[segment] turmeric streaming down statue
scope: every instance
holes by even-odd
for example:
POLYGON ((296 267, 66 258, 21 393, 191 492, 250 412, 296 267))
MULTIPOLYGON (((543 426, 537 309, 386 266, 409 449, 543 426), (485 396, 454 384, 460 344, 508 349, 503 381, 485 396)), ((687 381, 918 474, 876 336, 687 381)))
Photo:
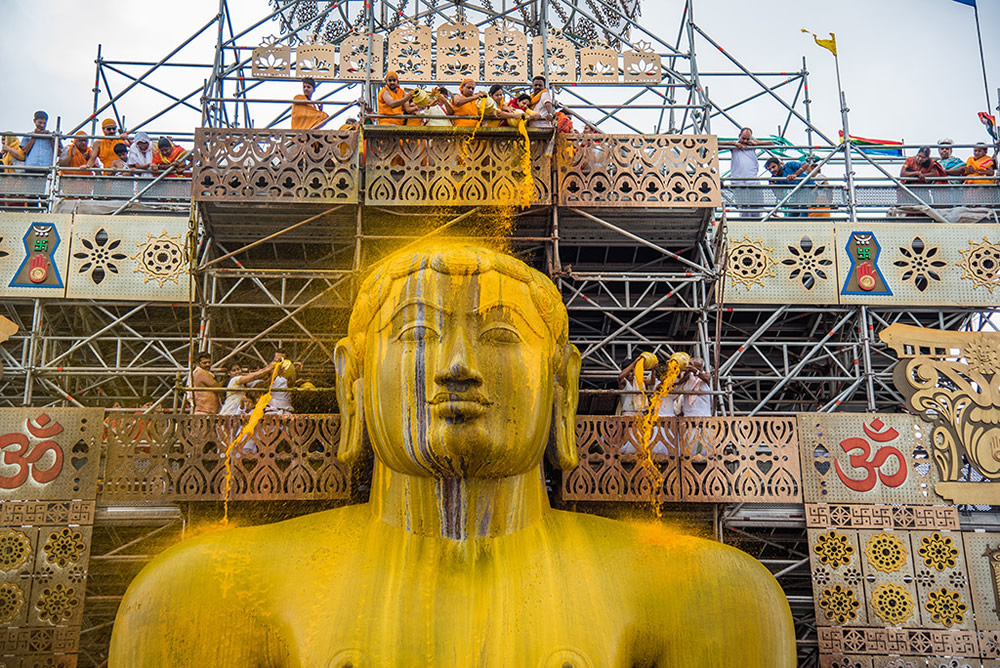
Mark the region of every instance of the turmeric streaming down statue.
POLYGON ((110 667, 389 666, 516 666, 520 667, 701 666, 781 667, 795 665, 795 642, 791 615, 779 585, 761 564, 734 548, 679 533, 656 523, 634 525, 550 508, 539 467, 547 445, 561 468, 577 465, 574 434, 581 355, 567 340, 567 312, 554 285, 543 275, 511 257, 482 248, 441 244, 388 257, 363 283, 348 328, 335 353, 342 421, 339 457, 351 462, 363 448, 365 429, 376 457, 370 502, 273 524, 225 531, 186 540, 154 560, 131 585, 119 611, 112 639, 110 667))

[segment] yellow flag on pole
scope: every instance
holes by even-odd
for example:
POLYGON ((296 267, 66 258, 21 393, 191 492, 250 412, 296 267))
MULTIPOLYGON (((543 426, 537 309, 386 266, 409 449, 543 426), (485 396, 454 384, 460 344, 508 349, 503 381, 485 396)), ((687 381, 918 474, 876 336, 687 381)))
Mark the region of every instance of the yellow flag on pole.
POLYGON ((835 56, 837 56, 837 48, 835 34, 831 32, 829 39, 820 39, 816 34, 802 28, 801 32, 811 34, 814 38, 816 44, 830 51, 835 56))

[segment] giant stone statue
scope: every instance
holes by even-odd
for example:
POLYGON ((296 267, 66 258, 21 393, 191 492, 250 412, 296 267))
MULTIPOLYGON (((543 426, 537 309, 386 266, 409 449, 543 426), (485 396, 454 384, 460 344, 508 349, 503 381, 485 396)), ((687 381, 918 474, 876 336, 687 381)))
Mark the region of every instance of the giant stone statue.
POLYGON ((779 585, 761 564, 734 548, 679 533, 660 524, 634 524, 550 509, 539 467, 546 448, 562 468, 576 465, 574 438, 580 354, 567 340, 567 313, 552 282, 513 257, 477 247, 440 244, 389 257, 364 280, 348 328, 335 353, 342 421, 341 459, 353 461, 369 439, 376 458, 370 502, 267 525, 223 531, 186 540, 158 557, 132 583, 118 613, 111 646, 111 668, 298 666, 321 667, 413 666, 600 667, 618 666, 779 668, 794 665, 795 643, 791 615, 779 585))

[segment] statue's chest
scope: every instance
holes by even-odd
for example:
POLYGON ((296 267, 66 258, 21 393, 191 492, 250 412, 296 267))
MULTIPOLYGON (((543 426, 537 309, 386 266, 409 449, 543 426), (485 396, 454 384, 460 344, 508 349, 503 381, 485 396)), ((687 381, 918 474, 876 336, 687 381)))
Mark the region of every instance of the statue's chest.
MULTIPOLYGON (((580 668, 620 664, 621 633, 620 618, 608 617, 609 609, 588 597, 586 603, 565 587, 540 587, 514 577, 507 583, 477 579, 459 583, 428 574, 427 579, 396 587, 389 575, 384 582, 353 582, 353 597, 339 594, 314 610, 336 610, 329 625, 310 623, 307 610, 298 617, 306 622, 296 632, 302 664, 347 668, 413 665, 442 666, 528 666, 543 668, 580 668)), ((326 596, 318 592, 317 603, 326 596)))

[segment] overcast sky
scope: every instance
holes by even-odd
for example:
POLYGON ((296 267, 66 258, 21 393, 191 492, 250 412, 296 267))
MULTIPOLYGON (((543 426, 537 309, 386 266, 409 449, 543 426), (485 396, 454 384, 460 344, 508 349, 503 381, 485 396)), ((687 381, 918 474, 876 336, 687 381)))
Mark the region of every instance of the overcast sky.
MULTIPOLYGON (((807 56, 814 122, 829 136, 835 136, 840 124, 832 56, 799 31, 805 27, 823 36, 831 30, 837 34, 843 82, 851 112, 851 132, 856 135, 930 143, 947 134, 962 144, 987 138, 976 116, 986 105, 972 8, 951 0, 839 0, 835 2, 776 0, 695 0, 695 22, 747 67, 756 71, 795 71, 807 56)), ((162 3, 130 3, 119 0, 48 0, 42 5, 24 0, 0 0, 3 24, 11 28, 0 42, 0 62, 4 63, 5 102, 0 107, 0 128, 23 132, 30 128, 32 111, 44 107, 51 115, 50 129, 61 115, 63 130, 85 120, 92 110, 97 45, 102 42, 104 58, 123 60, 157 60, 212 18, 217 6, 209 0, 172 0, 162 3)), ((979 0, 992 102, 995 108, 1000 75, 1000 40, 994 39, 1000 24, 1000 0, 979 0)), ((672 42, 679 28, 681 0, 644 0, 642 24, 672 42)), ((732 112, 740 123, 753 126, 758 136, 774 133, 785 117, 773 102, 763 99, 732 112)), ((120 107, 130 128, 160 109, 170 100, 148 90, 124 100, 120 107)), ((175 69, 160 71, 151 83, 172 93, 189 92, 200 85, 209 72, 175 69)), ((726 78, 706 80, 713 98, 725 105, 758 90, 746 79, 726 78)), ((266 0, 232 0, 238 30, 269 11, 266 0)), ((153 130, 190 131, 200 116, 190 111, 170 114, 152 125, 153 130)), ((208 33, 181 53, 179 61, 210 63, 215 36, 208 33)), ((717 51, 701 40, 698 44, 698 64, 703 71, 732 70, 717 51)), ((285 83, 265 90, 269 96, 291 97, 298 85, 285 83)), ((119 91, 129 80, 109 72, 111 87, 119 91)), ((733 130, 722 120, 713 126, 720 135, 733 135, 733 130)), ((788 133, 794 141, 805 139, 794 123, 788 133)), ((652 131, 652 121, 643 116, 638 122, 641 130, 652 131)), ((273 116, 269 110, 254 119, 261 126, 273 116)), ((240 43, 254 47, 261 33, 240 43)))

